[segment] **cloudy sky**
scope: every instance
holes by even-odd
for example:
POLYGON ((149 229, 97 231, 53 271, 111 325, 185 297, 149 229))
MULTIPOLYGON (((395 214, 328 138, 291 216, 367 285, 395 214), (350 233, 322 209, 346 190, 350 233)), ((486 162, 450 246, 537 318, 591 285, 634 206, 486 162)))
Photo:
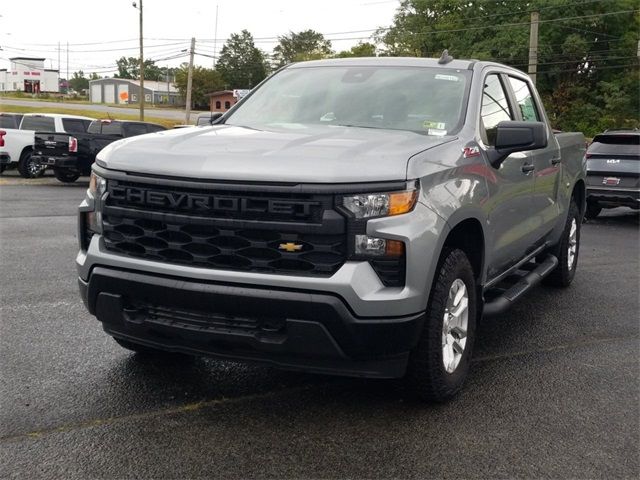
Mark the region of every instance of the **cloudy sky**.
MULTIPOLYGON (((258 47, 270 53, 278 35, 310 28, 327 35, 336 51, 347 49, 370 36, 376 28, 390 24, 400 0, 144 0, 145 58, 155 59, 157 64, 175 66, 188 59, 184 50, 188 49, 190 37, 197 37, 196 51, 205 55, 213 55, 214 49, 216 6, 218 7, 217 53, 230 34, 246 28, 252 33, 258 47)), ((115 60, 120 56, 138 56, 138 12, 132 5, 132 0, 65 0, 61 2, 34 0, 27 2, 1 0, 0 5, 0 68, 9 68, 8 58, 17 56, 46 57, 46 68, 58 68, 58 41, 61 45, 60 60, 61 76, 65 76, 67 65, 66 43, 69 43, 68 71, 98 72, 102 77, 115 72, 115 60)), ((197 55, 196 63, 205 66, 212 66, 213 58, 197 55)))

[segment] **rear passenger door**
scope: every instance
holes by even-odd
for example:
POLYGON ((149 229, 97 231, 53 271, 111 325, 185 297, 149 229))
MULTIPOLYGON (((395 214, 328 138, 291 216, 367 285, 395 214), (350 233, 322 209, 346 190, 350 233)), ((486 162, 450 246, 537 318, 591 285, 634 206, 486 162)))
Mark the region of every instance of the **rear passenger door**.
MULTIPOLYGON (((535 222, 536 242, 541 244, 551 232, 556 224, 559 214, 559 207, 557 202, 560 177, 560 153, 558 145, 552 132, 548 131, 548 143, 547 148, 525 152, 529 161, 534 167, 534 190, 531 200, 532 215, 535 222)), ((516 119, 527 122, 546 122, 532 88, 528 80, 509 75, 508 82, 516 109, 516 119)))
MULTIPOLYGON (((512 154, 503 161, 499 168, 487 166, 494 171, 488 178, 490 193, 490 198, 486 205, 493 246, 491 256, 487 260, 488 274, 490 279, 519 261, 530 246, 533 238, 531 199, 534 188, 534 177, 532 171, 528 168, 530 164, 526 154, 519 152, 512 154)), ((479 129, 484 145, 489 148, 494 147, 498 123, 517 119, 509 94, 505 76, 497 72, 484 76, 479 129)))

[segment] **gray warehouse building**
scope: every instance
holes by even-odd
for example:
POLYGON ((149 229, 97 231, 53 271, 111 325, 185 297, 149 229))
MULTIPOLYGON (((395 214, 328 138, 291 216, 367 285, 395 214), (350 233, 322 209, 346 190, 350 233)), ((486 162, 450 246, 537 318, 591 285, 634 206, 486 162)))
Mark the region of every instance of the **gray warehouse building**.
MULTIPOLYGON (((140 86, 138 80, 125 79, 119 78, 105 78, 89 81, 89 98, 92 103, 133 104, 138 103, 139 90, 140 86)), ((145 103, 154 104, 184 105, 184 101, 177 90, 174 85, 156 81, 145 80, 144 84, 145 98, 145 103)))

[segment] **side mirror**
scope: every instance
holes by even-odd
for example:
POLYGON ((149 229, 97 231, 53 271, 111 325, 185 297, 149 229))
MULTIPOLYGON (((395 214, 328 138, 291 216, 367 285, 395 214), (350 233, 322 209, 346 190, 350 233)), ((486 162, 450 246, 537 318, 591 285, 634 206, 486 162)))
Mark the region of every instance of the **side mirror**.
POLYGON ((546 125, 542 122, 503 121, 498 124, 496 128, 495 139, 495 146, 490 152, 490 160, 492 165, 497 168, 507 156, 513 153, 523 151, 527 151, 546 148, 548 143, 547 129, 546 125))
POLYGON ((210 121, 211 124, 214 124, 216 120, 218 120, 224 114, 221 112, 215 112, 211 114, 210 121))

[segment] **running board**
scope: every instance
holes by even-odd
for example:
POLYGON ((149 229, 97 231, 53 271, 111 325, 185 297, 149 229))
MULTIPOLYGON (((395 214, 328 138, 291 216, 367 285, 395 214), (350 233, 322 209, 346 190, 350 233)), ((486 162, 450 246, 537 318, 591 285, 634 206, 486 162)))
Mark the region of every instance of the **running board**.
POLYGON ((558 264, 558 260, 555 256, 550 254, 546 257, 544 261, 536 265, 535 269, 523 276, 512 286, 488 302, 484 305, 483 314, 485 317, 494 316, 502 313, 509 309, 521 296, 534 287, 544 278, 551 273, 558 264))

